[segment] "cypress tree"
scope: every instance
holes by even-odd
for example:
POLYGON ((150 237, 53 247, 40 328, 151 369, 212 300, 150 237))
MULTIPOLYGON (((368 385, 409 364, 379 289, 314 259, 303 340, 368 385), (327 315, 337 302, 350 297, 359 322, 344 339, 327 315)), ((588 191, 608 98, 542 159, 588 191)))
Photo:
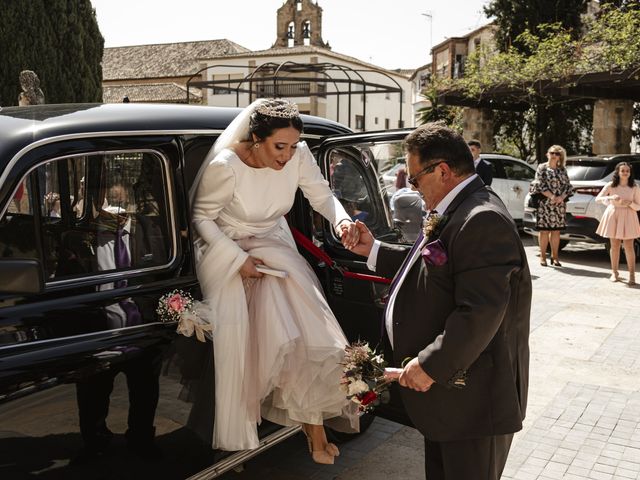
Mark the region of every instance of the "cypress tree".
POLYGON ((17 105, 20 88, 18 76, 21 70, 33 70, 38 76, 47 103, 101 102, 102 98, 102 70, 101 66, 104 44, 90 0, 0 0, 0 106, 17 105))

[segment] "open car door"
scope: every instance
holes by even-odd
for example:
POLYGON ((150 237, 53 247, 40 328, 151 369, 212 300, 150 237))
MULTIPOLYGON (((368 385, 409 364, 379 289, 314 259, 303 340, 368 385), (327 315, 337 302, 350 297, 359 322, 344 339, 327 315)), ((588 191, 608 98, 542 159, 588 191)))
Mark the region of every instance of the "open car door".
MULTIPOLYGON (((323 140, 315 154, 318 162, 334 193, 354 220, 358 219, 365 223, 377 239, 391 243, 412 244, 418 233, 423 209, 420 197, 409 189, 400 189, 390 196, 381 179, 383 172, 404 160, 403 141, 411 129, 335 136, 323 140), (409 214, 394 222, 399 203, 392 209, 393 203, 404 195, 410 197, 413 201, 409 214)), ((302 232, 308 241, 298 241, 299 248, 314 266, 323 284, 328 301, 350 342, 359 340, 368 342, 371 347, 382 353, 391 365, 393 357, 390 346, 382 334, 382 322, 387 292, 391 279, 381 278, 367 268, 366 258, 354 254, 343 247, 332 226, 318 214, 313 211, 313 218, 302 223, 298 217, 293 225, 307 225, 306 231, 302 232)), ((391 402, 376 408, 374 414, 411 426, 399 396, 398 385, 394 385, 391 392, 391 402)), ((304 206, 292 212, 292 216, 309 215, 308 204, 303 200, 304 206)), ((402 359, 392 363, 399 365, 402 359)))

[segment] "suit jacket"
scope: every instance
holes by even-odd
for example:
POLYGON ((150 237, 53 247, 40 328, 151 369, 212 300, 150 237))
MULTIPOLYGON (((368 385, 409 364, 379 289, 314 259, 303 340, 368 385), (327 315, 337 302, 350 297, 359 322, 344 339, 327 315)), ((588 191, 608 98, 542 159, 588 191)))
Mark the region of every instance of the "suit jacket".
POLYGON ((476 168, 476 172, 483 181, 485 185, 490 186, 492 182, 493 176, 493 171, 492 166, 488 163, 481 159, 478 164, 476 168))
MULTIPOLYGON (((427 267, 421 257, 415 262, 397 293, 393 315, 394 363, 399 364, 406 358, 418 357, 421 366, 436 382, 429 391, 423 393, 400 387, 405 408, 416 427, 431 441, 453 441, 515 432, 521 429, 527 402, 529 355, 528 339, 531 298, 531 280, 525 253, 515 225, 500 199, 477 177, 461 191, 447 209, 439 237, 446 249, 447 261, 444 265, 427 267)), ((376 270, 385 275, 393 275, 404 258, 407 249, 383 243, 378 253, 376 270)))

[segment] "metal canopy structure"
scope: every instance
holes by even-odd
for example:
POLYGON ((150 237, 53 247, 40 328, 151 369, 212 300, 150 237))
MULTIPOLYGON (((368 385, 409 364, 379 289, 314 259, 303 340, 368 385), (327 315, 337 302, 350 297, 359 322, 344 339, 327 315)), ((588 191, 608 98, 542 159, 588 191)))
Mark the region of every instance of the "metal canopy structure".
POLYGON ((214 95, 236 94, 236 106, 240 106, 240 94, 249 94, 249 102, 261 97, 286 97, 290 98, 303 97, 323 97, 336 96, 336 121, 340 122, 340 97, 347 95, 348 126, 351 127, 352 99, 353 95, 361 95, 362 115, 366 120, 366 96, 375 94, 398 93, 399 121, 403 121, 403 90, 397 81, 382 71, 371 69, 356 69, 343 65, 328 62, 320 63, 300 63, 287 61, 282 63, 268 62, 255 67, 239 65, 211 65, 200 70, 190 77, 187 83, 187 103, 190 98, 190 87, 207 88, 212 90, 214 95), (215 80, 194 80, 204 72, 223 67, 228 78, 215 80), (250 72, 244 76, 233 78, 229 72, 230 67, 250 72), (374 74, 380 77, 380 81, 365 80, 364 74, 370 79, 374 74))
POLYGON ((478 108, 485 108, 499 110, 514 110, 523 111, 528 109, 536 97, 543 99, 551 99, 552 103, 574 102, 589 103, 599 99, 626 99, 640 102, 640 67, 618 72, 600 72, 575 75, 559 80, 541 80, 529 84, 513 86, 499 85, 489 89, 476 98, 468 97, 460 90, 450 90, 441 93, 438 98, 443 104, 478 108))

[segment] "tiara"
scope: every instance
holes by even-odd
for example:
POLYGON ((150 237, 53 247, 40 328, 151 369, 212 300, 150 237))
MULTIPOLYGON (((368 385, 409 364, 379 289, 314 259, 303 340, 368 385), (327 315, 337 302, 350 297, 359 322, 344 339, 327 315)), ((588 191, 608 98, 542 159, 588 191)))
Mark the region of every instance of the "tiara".
POLYGON ((299 116, 299 111, 297 105, 291 102, 286 101, 282 101, 277 103, 264 103, 260 105, 256 108, 256 112, 266 116, 273 117, 285 118, 290 119, 299 116))

